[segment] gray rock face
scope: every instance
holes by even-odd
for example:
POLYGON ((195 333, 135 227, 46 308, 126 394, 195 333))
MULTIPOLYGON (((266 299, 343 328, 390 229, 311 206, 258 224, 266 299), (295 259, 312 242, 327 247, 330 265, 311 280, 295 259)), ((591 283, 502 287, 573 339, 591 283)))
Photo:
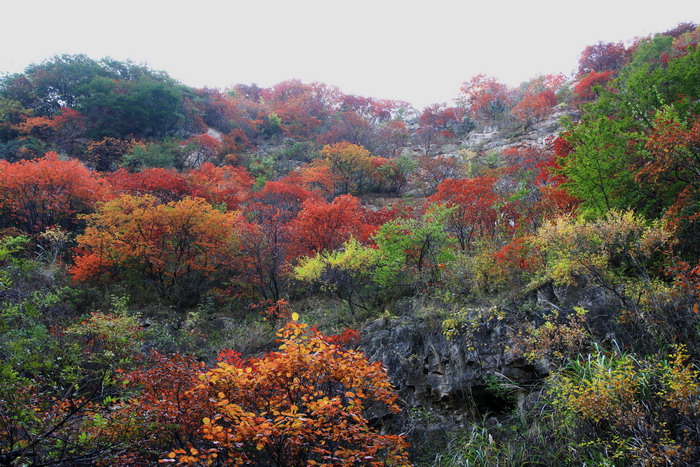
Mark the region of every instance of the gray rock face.
POLYGON ((487 413, 507 412, 515 408, 514 400, 495 393, 488 385, 489 378, 507 379, 516 384, 532 382, 542 377, 535 367, 507 350, 507 328, 500 322, 482 326, 470 336, 471 343, 462 335, 447 340, 439 323, 429 322, 409 316, 378 319, 369 323, 362 331, 363 349, 370 360, 382 362, 398 392, 402 413, 398 418, 387 417, 389 413, 369 413, 372 419, 391 426, 391 431, 408 433, 414 459, 430 462, 431 456, 445 448, 449 433, 457 431, 487 413))
POLYGON ((537 308, 525 314, 503 313, 503 319, 478 320, 476 325, 466 324, 466 331, 447 340, 440 319, 421 318, 410 306, 401 308, 402 316, 381 318, 370 322, 362 330, 362 349, 371 361, 382 361, 398 394, 403 413, 395 419, 382 412, 371 413, 370 417, 379 423, 390 424, 393 432, 408 432, 410 442, 416 455, 439 448, 439 439, 446 439, 445 434, 459 429, 488 414, 503 414, 519 408, 524 402, 525 391, 521 388, 536 382, 548 375, 550 363, 545 358, 533 364, 514 352, 508 327, 518 327, 515 319, 532 321, 535 326, 543 321, 542 314, 554 309, 566 314, 572 311, 574 306, 582 306, 590 311, 590 317, 603 324, 613 299, 603 288, 590 284, 566 287, 555 286, 550 283, 543 286, 536 292, 537 308), (507 385, 499 387, 495 382, 507 385))
POLYGON ((561 126, 560 122, 562 117, 567 116, 575 120, 578 118, 578 111, 571 109, 560 108, 546 119, 535 123, 530 126, 525 130, 516 135, 511 134, 512 130, 499 128, 495 126, 483 128, 479 131, 474 131, 469 134, 467 138, 462 141, 462 145, 473 150, 486 151, 486 152, 493 151, 499 152, 507 148, 518 144, 529 143, 543 146, 548 138, 557 134, 561 131, 561 126))
POLYGON ((493 410, 497 408, 488 406, 501 403, 486 390, 488 378, 497 373, 515 382, 532 382, 540 377, 534 367, 506 350, 509 341, 505 326, 499 323, 482 327, 470 337, 473 342, 468 342, 463 335, 447 340, 439 325, 410 317, 381 318, 372 322, 363 329, 363 349, 371 361, 380 360, 387 370, 404 406, 410 408, 426 407, 457 414, 471 414, 483 408, 493 410))

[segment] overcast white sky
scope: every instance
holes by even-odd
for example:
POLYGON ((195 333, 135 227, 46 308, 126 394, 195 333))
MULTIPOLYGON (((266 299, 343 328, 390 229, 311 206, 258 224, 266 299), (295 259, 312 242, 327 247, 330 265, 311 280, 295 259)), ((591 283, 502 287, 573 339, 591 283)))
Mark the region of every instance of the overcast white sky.
POLYGON ((668 30, 680 22, 700 22, 700 0, 557 0, 420 0, 267 0, 189 1, 179 0, 124 0, 108 2, 97 0, 3 0, 3 24, 0 28, 0 72, 20 72, 31 62, 39 62, 54 55, 83 53, 96 59, 106 57, 145 63, 190 86, 228 87, 236 83, 270 85, 291 78, 332 84, 347 93, 406 100, 419 107, 456 98, 460 84, 479 72, 491 75, 512 86, 537 75, 572 71, 584 46, 600 41, 616 41, 668 30))

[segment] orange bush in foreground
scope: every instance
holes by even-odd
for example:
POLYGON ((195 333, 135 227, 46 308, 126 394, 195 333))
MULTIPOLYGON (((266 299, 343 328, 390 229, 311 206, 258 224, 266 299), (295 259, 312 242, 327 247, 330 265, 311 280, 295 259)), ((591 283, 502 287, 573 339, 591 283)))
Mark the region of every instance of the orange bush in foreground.
POLYGON ((380 362, 370 363, 362 353, 343 349, 303 323, 292 322, 278 332, 281 344, 278 352, 233 365, 223 361, 203 376, 203 382, 198 388, 208 391, 216 407, 215 413, 203 419, 203 440, 199 445, 173 451, 162 462, 175 462, 186 465, 236 464, 304 466, 309 465, 361 465, 365 466, 408 465, 407 444, 402 436, 382 434, 372 427, 364 414, 368 408, 383 408, 395 413, 399 411, 396 401, 397 397, 380 362))

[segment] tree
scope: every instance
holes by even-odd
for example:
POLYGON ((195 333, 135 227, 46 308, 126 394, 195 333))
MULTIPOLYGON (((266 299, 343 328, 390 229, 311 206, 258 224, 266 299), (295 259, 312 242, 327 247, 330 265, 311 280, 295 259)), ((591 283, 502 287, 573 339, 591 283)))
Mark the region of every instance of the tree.
POLYGON ((337 187, 340 182, 338 178, 333 172, 325 160, 317 159, 312 162, 303 166, 298 170, 303 187, 319 194, 325 199, 330 200, 334 197, 336 192, 338 191, 337 187))
POLYGON ((413 188, 419 191, 425 196, 431 196, 442 182, 448 179, 463 178, 466 174, 466 166, 460 158, 443 155, 433 156, 423 156, 419 157, 417 162, 418 166, 411 178, 411 184, 413 188))
POLYGON ((571 212, 578 205, 578 200, 569 194, 562 186, 567 180, 561 173, 560 158, 567 156, 571 149, 564 138, 558 137, 548 140, 544 146, 529 144, 520 144, 503 150, 502 155, 505 165, 497 171, 498 180, 496 191, 501 198, 498 207, 499 216, 498 223, 500 228, 505 227, 514 233, 523 233, 524 228, 536 229, 545 220, 554 216, 571 212))
POLYGON ((33 117, 25 116, 21 122, 12 127, 19 133, 21 138, 36 138, 46 143, 49 147, 62 152, 76 152, 76 147, 79 146, 77 140, 84 132, 86 125, 86 120, 84 115, 77 111, 69 108, 63 108, 55 116, 43 116, 33 117))
POLYGON ((369 423, 364 412, 371 407, 397 413, 396 395, 380 362, 370 363, 361 352, 343 349, 303 323, 292 322, 278 332, 281 349, 258 359, 249 359, 238 365, 222 362, 203 376, 202 385, 216 405, 216 410, 203 420, 201 441, 188 449, 175 450, 167 456, 182 464, 192 465, 216 462, 244 464, 294 466, 315 465, 366 465, 371 466, 408 465, 407 445, 402 436, 382 434, 369 423))
POLYGON ((586 47, 582 52, 579 60, 578 77, 594 72, 599 74, 606 71, 617 72, 629 61, 631 54, 631 50, 626 47, 622 42, 612 43, 599 42, 586 47))
POLYGON ((372 166, 370 152, 361 146, 345 142, 324 146, 320 154, 325 160, 338 183, 339 194, 356 194, 361 193, 371 178, 372 166))
POLYGON ((194 445, 198 440, 202 419, 210 414, 214 406, 204 388, 199 388, 202 366, 194 357, 176 354, 165 355, 151 351, 136 369, 123 373, 121 380, 127 392, 124 403, 114 412, 115 425, 113 429, 120 431, 111 435, 121 440, 124 447, 114 457, 109 459, 111 463, 122 465, 144 465, 157 463, 158 459, 173 449, 181 449, 194 445))
POLYGON ((206 162, 215 163, 223 159, 224 154, 222 154, 223 146, 222 141, 206 133, 201 133, 191 137, 183 144, 191 148, 190 154, 185 158, 183 166, 196 168, 206 162))
POLYGON ((256 181, 245 168, 230 166, 217 167, 210 163, 204 163, 199 168, 188 171, 185 175, 191 196, 200 197, 215 205, 222 205, 231 210, 239 209, 250 194, 250 190, 256 181))
MULTIPOLYGON (((97 312, 69 326, 64 326, 66 315, 70 313, 70 289, 53 287, 44 277, 40 285, 31 278, 37 271, 25 263, 22 272, 22 286, 13 288, 0 305, 0 451, 0 461, 5 465, 84 465, 105 459, 123 447, 118 438, 109 434, 114 432, 115 399, 122 388, 117 376, 120 370, 129 370, 141 351, 143 332, 136 316, 120 312, 106 313, 97 312)), ((0 244, 0 257, 4 249, 0 244)))
POLYGON ((269 115, 275 115, 279 120, 279 126, 286 135, 300 139, 307 139, 317 131, 328 116, 331 105, 335 103, 338 96, 337 89, 318 83, 305 84, 298 80, 290 80, 278 84, 270 88, 262 90, 261 96, 269 106, 269 115))
POLYGON ((8 98, 19 101, 23 106, 35 110, 35 116, 53 116, 64 107, 75 108, 82 96, 81 88, 97 77, 110 75, 108 71, 102 68, 98 62, 84 55, 62 55, 53 57, 41 63, 28 66, 23 73, 9 76, 2 80, 0 87, 0 92, 8 98))
POLYGON ((684 122, 673 107, 666 106, 660 110, 654 120, 643 150, 641 160, 636 168, 635 181, 646 187, 650 191, 657 193, 662 207, 666 207, 664 215, 668 222, 676 228, 683 251, 694 256, 698 254, 697 243, 695 239, 700 212, 699 198, 700 190, 700 121, 693 116, 691 122, 684 122))
POLYGON ((120 165, 123 156, 131 152, 136 142, 129 139, 128 140, 106 137, 99 140, 90 142, 87 146, 84 155, 86 162, 99 171, 106 171, 113 170, 120 165))
POLYGON ((130 170, 141 170, 149 168, 163 168, 167 169, 174 168, 182 168, 192 146, 185 145, 180 141, 174 138, 169 138, 150 142, 139 141, 133 143, 129 151, 123 155, 121 162, 121 166, 130 170))
POLYGON ((356 239, 350 238, 340 249, 331 252, 325 251, 318 253, 313 257, 307 257, 301 260, 300 264, 294 268, 294 274, 297 279, 319 285, 322 290, 334 293, 341 299, 347 302, 351 313, 354 317, 356 307, 368 309, 367 301, 365 296, 373 283, 374 273, 382 261, 381 252, 374 248, 362 246, 356 239))
POLYGON ((406 124, 402 121, 395 120, 381 124, 378 129, 376 139, 374 145, 376 154, 380 154, 389 157, 399 157, 402 151, 407 144, 410 134, 406 124))
POLYGON ((261 89, 252 87, 248 90, 243 89, 246 85, 237 85, 229 92, 224 92, 217 89, 204 88, 195 91, 195 106, 200 110, 203 119, 207 126, 213 128, 222 133, 227 134, 235 130, 241 131, 248 138, 254 138, 258 132, 259 127, 262 123, 262 117, 264 116, 263 105, 259 102, 261 89))
POLYGON ((247 280, 264 300, 276 302, 282 299, 286 288, 287 279, 283 271, 289 251, 291 238, 288 225, 300 212, 305 201, 310 200, 317 202, 321 200, 320 196, 303 188, 299 174, 295 172, 276 182, 267 182, 264 188, 248 201, 245 212, 249 222, 242 227, 242 252, 247 259, 247 268, 244 273, 247 280))
POLYGON ((471 248, 472 244, 477 238, 485 236, 494 236, 499 216, 496 205, 503 200, 494 192, 495 177, 480 177, 472 179, 449 179, 444 181, 438 186, 435 194, 429 198, 429 202, 444 204, 447 208, 452 208, 447 218, 448 229, 456 238, 462 250, 467 250, 471 248))
POLYGON ((97 175, 75 160, 62 161, 56 153, 47 153, 43 158, 34 160, 24 160, 12 163, 0 160, 0 211, 4 211, 8 216, 6 222, 12 224, 29 233, 38 233, 53 225, 58 225, 68 228, 75 226, 77 214, 87 212, 106 196, 105 186, 97 175))
POLYGON ((352 111, 345 111, 334 116, 332 122, 330 129, 319 137, 320 141, 326 144, 332 144, 341 142, 345 142, 366 147, 372 144, 373 131, 373 127, 369 121, 352 111))
POLYGON ((154 138, 174 135, 180 132, 185 121, 184 97, 182 89, 170 82, 148 78, 143 78, 133 81, 120 81, 108 78, 94 78, 81 90, 85 95, 76 108, 86 115, 90 122, 89 135, 94 138, 101 138, 106 136, 123 139, 128 137, 143 138, 154 138))
MULTIPOLYGON (((582 206, 588 213, 599 215, 611 207, 622 209, 633 208, 646 215, 657 217, 663 214, 673 202, 673 193, 678 193, 678 183, 673 183, 663 186, 650 182, 655 177, 649 177, 652 171, 665 164, 656 164, 646 152, 653 147, 647 145, 647 141, 658 136, 656 128, 662 122, 655 119, 660 110, 680 122, 692 122, 700 112, 698 101, 700 90, 694 77, 700 73, 700 50, 696 47, 690 49, 686 55, 670 58, 665 64, 661 57, 671 46, 669 37, 661 36, 639 43, 630 63, 623 68, 609 90, 601 89, 598 99, 586 107, 586 113, 577 124, 568 124, 566 138, 572 148, 561 162, 562 172, 569 180, 565 186, 571 194, 583 200, 582 206)), ((661 161, 666 160, 664 151, 654 151, 661 161)))
POLYGON ((331 251, 339 247, 351 237, 364 241, 368 239, 376 227, 364 221, 365 213, 358 199, 350 195, 343 195, 336 198, 330 203, 310 199, 304 202, 296 219, 289 223, 289 228, 292 244, 290 250, 291 257, 296 257, 314 255, 324 250, 331 251))
POLYGON ((112 190, 115 194, 127 194, 136 196, 151 195, 163 202, 167 202, 179 200, 190 194, 191 190, 184 175, 173 169, 155 168, 148 168, 138 172, 130 172, 122 168, 112 173, 104 175, 106 180, 111 186, 112 190))
POLYGON ((6 143, 20 136, 15 126, 19 124, 31 115, 31 110, 23 108, 20 102, 3 97, 0 94, 0 143, 6 143))
POLYGON ((600 72, 592 71, 587 74, 582 76, 575 86, 573 90, 577 103, 586 102, 594 100, 598 95, 597 86, 603 86, 609 83, 614 78, 615 74, 612 70, 607 70, 600 72))
POLYGON ((512 112, 516 119, 520 121, 525 127, 534 122, 540 121, 551 115, 558 101, 557 95, 560 91, 565 79, 563 75, 549 75, 538 77, 527 83, 523 96, 517 104, 513 107, 512 112))
POLYGON ((575 132, 570 132, 566 138, 572 145, 572 149, 568 156, 561 161, 562 170, 568 181, 565 185, 570 194, 583 200, 582 205, 583 209, 592 214, 601 215, 611 208, 623 208, 636 205, 641 195, 640 188, 634 181, 630 166, 637 154, 640 137, 639 133, 630 130, 630 126, 626 120, 622 120, 586 115, 581 125, 577 126, 575 132))
POLYGON ((464 102, 467 109, 474 120, 491 123, 501 120, 505 116, 505 112, 510 109, 510 91, 506 85, 497 82, 495 78, 480 74, 473 77, 462 85, 461 90, 462 95, 461 98, 464 102))
POLYGON ((454 241, 450 239, 446 227, 446 221, 452 210, 436 204, 424 212, 421 217, 411 218, 400 218, 384 223, 372 238, 380 251, 382 260, 374 275, 376 282, 385 287, 398 285, 407 286, 413 286, 416 279, 427 282, 437 279, 440 269, 454 257, 451 251, 454 241), (410 283, 401 283, 406 278, 410 279, 410 283))
POLYGON ((673 107, 665 106, 657 114, 653 122, 645 147, 648 153, 636 176, 637 180, 652 184, 665 185, 668 192, 674 190, 668 184, 676 184, 679 191, 687 187, 696 192, 700 189, 700 160, 697 156, 700 152, 700 121, 696 121, 691 124, 682 121, 673 107))
POLYGON ((405 155, 395 158, 372 157, 371 160, 373 167, 372 176, 373 174, 373 189, 374 191, 391 193, 398 196, 405 191, 409 183, 409 178, 417 163, 412 157, 405 155))
MULTIPOLYGON (((307 183, 299 172, 295 171, 277 181, 268 181, 260 192, 253 194, 255 200, 268 206, 275 207, 287 214, 287 220, 290 220, 296 216, 302 208, 302 204, 308 200, 320 201, 321 197, 318 192, 309 190, 305 186, 307 183)), ((257 210, 249 208, 247 211, 256 216, 257 210)))
POLYGON ((34 111, 34 117, 53 117, 67 109, 78 111, 86 117, 88 136, 97 139, 107 136, 122 139, 130 137, 161 137, 175 134, 186 129, 186 119, 193 116, 185 95, 185 89, 164 73, 151 71, 142 66, 106 59, 98 62, 83 55, 61 55, 38 64, 30 65, 22 74, 12 75, 0 81, 0 93, 6 98, 20 102, 24 107, 34 111))
POLYGON ((159 203, 152 195, 137 196, 123 195, 118 198, 101 205, 96 213, 85 216, 87 227, 84 234, 78 237, 77 255, 71 273, 76 280, 105 280, 109 271, 118 277, 128 275, 136 278, 136 284, 144 280, 163 298, 181 308, 196 303, 202 294, 213 287, 225 285, 238 271, 237 259, 240 253, 240 236, 238 230, 241 213, 218 211, 201 198, 189 198, 165 204, 159 203))

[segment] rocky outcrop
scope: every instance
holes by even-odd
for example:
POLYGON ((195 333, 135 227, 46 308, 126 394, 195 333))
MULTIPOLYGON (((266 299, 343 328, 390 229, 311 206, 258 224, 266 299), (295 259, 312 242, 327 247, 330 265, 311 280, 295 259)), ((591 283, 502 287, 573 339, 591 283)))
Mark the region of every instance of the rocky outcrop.
POLYGON ((482 128, 478 131, 471 132, 466 139, 462 141, 462 147, 470 149, 477 152, 499 152, 507 148, 518 144, 527 143, 535 144, 541 146, 545 144, 547 139, 557 134, 562 130, 561 123, 562 117, 567 116, 573 120, 578 118, 579 112, 575 109, 565 108, 561 108, 546 119, 535 123, 524 129, 517 131, 517 127, 512 127, 500 128, 495 126, 482 128))
POLYGON ((458 336, 448 340, 439 324, 409 317, 395 317, 376 320, 368 324, 361 333, 364 337, 363 349, 371 360, 380 360, 387 369, 398 392, 404 406, 410 408, 429 408, 454 414, 473 415, 475 411, 498 411, 504 408, 502 399, 488 390, 489 381, 496 375, 518 383, 530 383, 542 376, 538 370, 508 350, 508 338, 506 326, 499 322, 486 326, 470 336, 473 341, 468 343, 466 336, 458 336))
POLYGON ((455 432, 487 414, 507 413, 516 407, 517 394, 498 393, 493 386, 493 380, 511 381, 514 386, 539 380, 543 376, 535 367, 507 350, 508 333, 504 324, 500 323, 484 326, 469 337, 459 336, 447 340, 439 323, 407 316, 378 319, 367 324, 363 331, 363 349, 371 361, 380 360, 387 370, 398 393, 402 412, 398 418, 387 417, 387 413, 370 414, 376 420, 384 419, 382 423, 391 425, 391 431, 408 433, 415 458, 429 460, 432 453, 444 448, 448 433, 455 432))
POLYGON ((550 363, 544 359, 533 364, 515 352, 510 330, 526 321, 537 327, 544 322, 543 316, 555 309, 564 313, 570 313, 574 306, 584 306, 602 331, 614 300, 604 289, 593 285, 562 287, 550 284, 543 285, 536 293, 536 306, 529 311, 503 310, 502 319, 494 318, 465 323, 466 331, 448 339, 444 334, 441 319, 420 318, 426 314, 406 307, 402 316, 385 317, 367 323, 361 333, 363 337, 362 348, 370 360, 382 362, 396 388, 403 411, 398 418, 391 418, 387 412, 370 414, 376 420, 393 425, 391 430, 408 432, 416 452, 437 447, 446 434, 480 421, 487 415, 508 414, 525 403, 526 388, 548 376, 550 363))

